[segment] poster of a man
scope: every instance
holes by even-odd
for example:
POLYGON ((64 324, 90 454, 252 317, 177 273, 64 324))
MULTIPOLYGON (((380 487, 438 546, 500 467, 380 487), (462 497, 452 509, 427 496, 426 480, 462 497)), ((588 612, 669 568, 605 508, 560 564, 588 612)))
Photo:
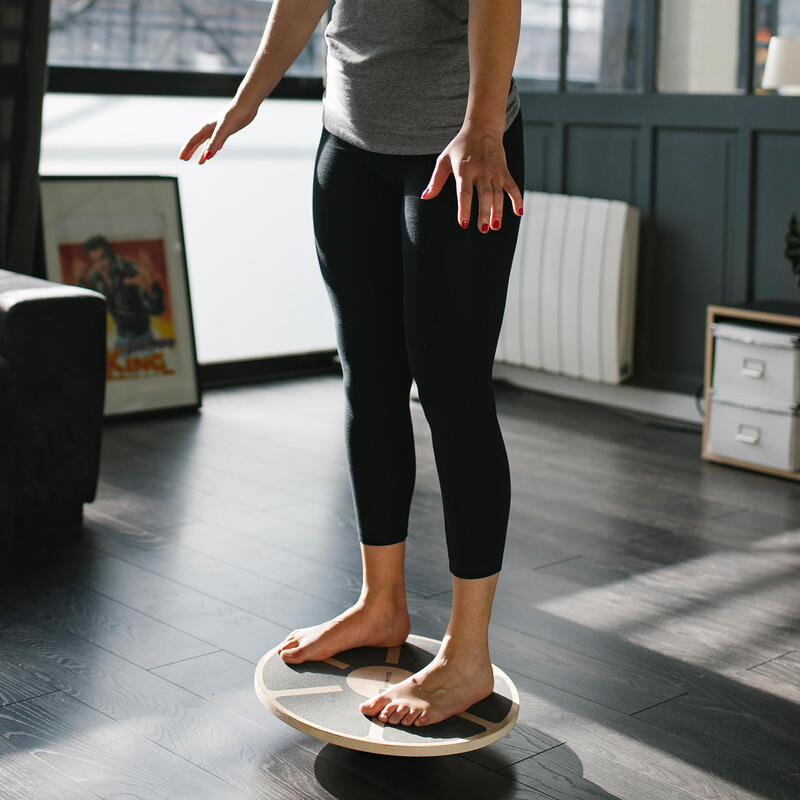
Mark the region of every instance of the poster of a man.
POLYGON ((46 278, 95 293, 106 299, 105 340, 106 393, 105 414, 110 415, 170 408, 199 408, 200 391, 177 178, 152 176, 46 176, 41 179, 40 190, 46 278))
POLYGON ((83 246, 87 260, 79 260, 73 268, 78 285, 100 292, 107 298, 108 308, 116 328, 116 338, 115 347, 120 347, 123 352, 152 348, 157 342, 149 319, 165 312, 164 289, 155 276, 152 259, 145 249, 140 249, 137 262, 116 253, 108 239, 101 235, 94 235, 85 241, 83 246))

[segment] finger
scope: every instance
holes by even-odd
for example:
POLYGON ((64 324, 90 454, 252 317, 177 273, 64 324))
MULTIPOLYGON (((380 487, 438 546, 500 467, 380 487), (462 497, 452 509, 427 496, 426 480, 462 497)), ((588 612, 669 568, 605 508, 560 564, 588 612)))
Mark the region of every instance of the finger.
POLYGON ((229 135, 229 131, 228 127, 224 122, 220 122, 215 128, 213 134, 199 163, 202 163, 215 155, 222 147, 229 135))
POLYGON ((490 226, 493 231, 501 228, 504 196, 502 187, 493 187, 493 191, 492 208, 490 226))
POLYGON ((482 233, 488 233, 493 199, 493 191, 490 183, 483 181, 478 186, 479 211, 477 223, 479 228, 482 233))
POLYGON ((522 193, 509 172, 503 185, 504 188, 512 202, 515 213, 519 216, 521 216, 523 212, 523 198, 522 193))
POLYGON ((180 158, 184 160, 190 160, 198 147, 212 134, 214 127, 214 123, 210 123, 205 125, 186 142, 180 154, 180 158))
POLYGON ((458 215, 458 221, 462 228, 467 228, 468 226, 471 213, 471 208, 473 192, 473 186, 472 181, 457 175, 456 180, 458 215))
POLYGON ((428 185, 421 195, 421 199, 431 199, 439 194, 452 170, 449 158, 440 158, 437 160, 435 168, 428 185))

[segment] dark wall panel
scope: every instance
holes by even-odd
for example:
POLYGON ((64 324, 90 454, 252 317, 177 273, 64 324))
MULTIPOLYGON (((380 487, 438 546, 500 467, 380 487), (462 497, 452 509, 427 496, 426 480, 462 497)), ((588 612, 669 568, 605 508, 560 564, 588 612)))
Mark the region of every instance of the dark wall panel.
POLYGON ((735 167, 737 137, 735 132, 663 129, 658 131, 656 139, 654 201, 651 233, 654 241, 652 257, 643 264, 649 271, 648 284, 652 289, 645 300, 647 306, 640 320, 647 345, 647 368, 653 383, 691 392, 702 378, 706 304, 719 302, 730 257, 733 172, 735 167))
POLYGON ((551 175, 552 171, 550 166, 554 156, 553 149, 554 137, 553 126, 544 124, 525 123, 525 189, 530 191, 557 192, 559 188, 552 185, 551 175))
POLYGON ((763 299, 784 298, 800 300, 800 294, 788 260, 783 255, 785 234, 790 216, 794 211, 800 219, 800 134, 778 133, 762 133, 757 136, 756 161, 757 171, 754 206, 753 297, 758 300, 763 299))
POLYGON ((796 98, 755 95, 690 95, 645 93, 527 92, 521 95, 526 130, 527 189, 619 199, 638 207, 642 214, 636 317, 633 384, 693 394, 703 379, 705 309, 707 305, 800 296, 782 247, 789 217, 794 210, 800 215, 800 105, 796 98))
POLYGON ((636 201, 637 149, 637 129, 628 127, 618 127, 571 125, 567 127, 566 144, 566 194, 624 201, 632 205, 639 205, 636 201))

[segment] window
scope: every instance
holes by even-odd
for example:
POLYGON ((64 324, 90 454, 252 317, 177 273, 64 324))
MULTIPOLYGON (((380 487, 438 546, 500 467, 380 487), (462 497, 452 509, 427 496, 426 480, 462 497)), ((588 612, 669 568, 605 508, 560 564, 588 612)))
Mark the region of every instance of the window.
POLYGON ((800 0, 755 0, 755 31, 754 54, 754 86, 757 92, 767 91, 759 88, 761 83, 770 37, 775 35, 796 37, 800 35, 800 0))
POLYGON ((568 7, 569 15, 567 74, 569 88, 585 90, 640 90, 642 86, 642 42, 644 22, 644 4, 635 0, 571 0, 568 7))
MULTIPOLYGON (((244 74, 258 46, 271 6, 266 0, 52 0, 48 61, 51 65, 123 69, 244 74)), ((322 76, 325 54, 323 32, 326 21, 324 15, 315 33, 287 74, 294 76, 322 76)))
POLYGON ((561 0, 522 0, 520 36, 514 72, 514 76, 541 89, 557 89, 559 83, 562 4, 561 0))
POLYGON ((739 91, 740 26, 742 13, 741 4, 733 0, 661 0, 659 37, 658 88, 661 92, 706 93, 735 93, 739 91))
POLYGON ((315 253, 311 209, 314 159, 321 128, 321 101, 269 100, 249 126, 230 138, 221 154, 203 166, 178 160, 177 154, 186 138, 204 121, 215 118, 225 102, 217 97, 167 97, 52 93, 45 96, 40 170, 43 175, 174 175, 178 177, 198 359, 201 364, 216 363, 336 349, 335 327, 315 253))
POLYGON ((569 90, 612 91, 641 90, 643 68, 642 47, 644 28, 644 4, 638 0, 523 0, 520 38, 514 74, 525 88, 537 90, 556 90, 562 85, 569 90), (562 39, 567 62, 562 65, 562 39), (565 7, 567 25, 563 25, 565 7))

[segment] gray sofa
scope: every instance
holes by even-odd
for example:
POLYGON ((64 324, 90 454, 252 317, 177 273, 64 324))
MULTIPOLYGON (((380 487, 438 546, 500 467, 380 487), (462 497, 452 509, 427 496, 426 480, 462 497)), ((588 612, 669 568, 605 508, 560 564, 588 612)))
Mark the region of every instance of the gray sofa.
POLYGON ((79 531, 83 516, 83 503, 94 500, 98 481, 105 392, 106 336, 106 299, 101 293, 0 269, 0 546, 24 549, 27 540, 35 539, 41 546, 79 531))

